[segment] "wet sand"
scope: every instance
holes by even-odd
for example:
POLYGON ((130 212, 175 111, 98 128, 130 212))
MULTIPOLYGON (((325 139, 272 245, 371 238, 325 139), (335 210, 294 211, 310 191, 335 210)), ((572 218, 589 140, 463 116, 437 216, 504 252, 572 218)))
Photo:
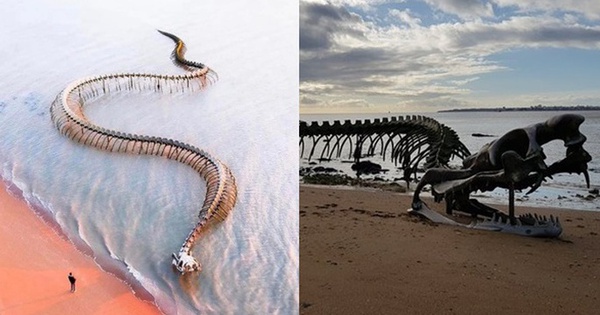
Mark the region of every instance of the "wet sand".
POLYGON ((93 262, 92 258, 78 251, 73 244, 61 236, 32 211, 24 201, 11 195, 6 191, 4 183, 0 182, 0 258, 0 314, 6 315, 15 314, 162 314, 155 305, 137 298, 129 286, 112 275, 103 271, 93 262), (67 277, 71 271, 77 279, 75 293, 70 293, 70 286, 67 277))
MULTIPOLYGON (((598 314, 600 307, 600 212, 576 211, 560 209, 526 209, 517 205, 516 214, 530 212, 559 215, 564 233, 557 239, 534 238, 427 223, 405 213, 410 205, 410 196, 395 193, 370 190, 335 189, 301 185, 300 191, 300 314, 598 314)), ((442 205, 437 205, 431 200, 425 200, 430 207, 442 210, 442 205)))

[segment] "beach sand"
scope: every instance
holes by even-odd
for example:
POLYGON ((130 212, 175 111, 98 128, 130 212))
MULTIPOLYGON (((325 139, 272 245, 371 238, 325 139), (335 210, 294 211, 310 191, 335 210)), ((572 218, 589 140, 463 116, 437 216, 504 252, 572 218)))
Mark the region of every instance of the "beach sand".
MULTIPOLYGON (((328 188, 300 185, 300 314, 599 314, 600 307, 600 213, 554 209, 524 209, 517 204, 516 214, 530 212, 559 215, 564 233, 557 239, 534 238, 428 223, 405 213, 410 205, 410 196, 383 191, 328 188)), ((430 207, 441 210, 442 206, 425 199, 430 207)))
POLYGON ((155 305, 137 298, 129 286, 112 275, 103 271, 94 263, 93 259, 77 250, 74 245, 48 225, 29 208, 25 202, 7 192, 4 183, 0 181, 0 241, 1 245, 0 252, 0 314, 6 315, 13 314, 162 314, 155 305), (77 289, 75 293, 70 293, 70 285, 67 278, 69 271, 77 278, 77 289))

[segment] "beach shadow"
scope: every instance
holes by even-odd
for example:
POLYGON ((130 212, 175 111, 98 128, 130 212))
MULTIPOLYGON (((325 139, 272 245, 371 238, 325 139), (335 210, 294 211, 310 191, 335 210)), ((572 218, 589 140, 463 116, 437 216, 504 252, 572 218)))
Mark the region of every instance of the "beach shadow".
POLYGON ((195 273, 189 273, 179 277, 179 282, 181 287, 183 291, 191 297, 195 296, 199 289, 198 275, 195 273))
POLYGON ((199 298, 200 286, 200 281, 198 281, 199 274, 195 273, 189 273, 179 277, 179 283, 182 290, 196 305, 200 305, 204 302, 199 298))

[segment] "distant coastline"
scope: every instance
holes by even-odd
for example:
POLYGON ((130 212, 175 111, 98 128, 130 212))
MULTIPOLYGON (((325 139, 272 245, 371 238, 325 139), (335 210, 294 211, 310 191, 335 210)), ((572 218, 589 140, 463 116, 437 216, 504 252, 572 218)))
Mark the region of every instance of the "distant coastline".
POLYGON ((438 113, 449 112, 490 112, 529 111, 591 111, 600 110, 600 106, 585 106, 581 105, 575 106, 550 106, 536 105, 538 106, 522 107, 507 107, 485 108, 466 108, 443 110, 439 110, 438 113))

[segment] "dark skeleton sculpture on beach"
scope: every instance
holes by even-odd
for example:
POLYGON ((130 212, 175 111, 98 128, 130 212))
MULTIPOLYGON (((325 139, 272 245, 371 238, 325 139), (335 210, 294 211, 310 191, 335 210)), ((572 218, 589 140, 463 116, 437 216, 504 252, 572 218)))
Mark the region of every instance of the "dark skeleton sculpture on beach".
POLYGON ((401 166, 404 171, 403 179, 409 184, 412 175, 416 176, 419 164, 423 163, 425 168, 440 167, 446 166, 453 157, 464 158, 471 154, 460 140, 455 131, 448 127, 429 117, 412 115, 404 117, 402 116, 362 121, 358 120, 353 123, 347 119, 343 124, 337 120, 331 125, 327 120, 321 123, 300 121, 300 157, 305 156, 305 147, 311 147, 307 155, 309 162, 316 153, 318 143, 323 145, 320 151, 319 160, 343 157, 346 148, 349 158, 353 158, 355 163, 359 162, 363 152, 369 155, 380 154, 385 160, 388 156, 393 163, 401 166))
POLYGON ((458 170, 435 168, 427 170, 414 192, 411 213, 421 215, 435 222, 462 225, 428 208, 419 196, 425 185, 432 185, 431 190, 436 202, 445 200, 447 215, 455 211, 464 212, 476 217, 481 215, 488 218, 482 221, 476 220, 467 226, 473 228, 501 231, 523 235, 553 237, 560 235, 562 229, 558 218, 547 218, 529 214, 516 217, 514 211, 514 191, 529 188, 528 194, 536 190, 546 178, 558 173, 583 173, 588 189, 590 185, 587 164, 592 158, 582 147, 587 138, 578 130, 584 120, 584 116, 573 114, 563 114, 551 118, 544 122, 510 131, 498 139, 486 145, 477 153, 466 158, 463 162, 463 168, 458 170), (477 190, 490 191, 498 187, 509 189, 509 211, 508 215, 468 197, 471 193, 477 190), (553 140, 562 140, 566 148, 566 157, 547 167, 542 146, 553 140))
POLYGON ((61 133, 76 142, 112 152, 155 155, 178 161, 191 167, 206 180, 206 197, 198 215, 199 221, 188 235, 180 249, 178 254, 173 254, 173 265, 181 274, 200 270, 201 266, 191 254, 191 249, 204 226, 211 220, 224 220, 235 204, 237 193, 235 179, 227 166, 204 151, 190 145, 166 138, 132 134, 106 129, 90 122, 83 113, 83 107, 90 102, 110 93, 124 91, 153 91, 159 93, 168 93, 201 90, 216 79, 216 75, 211 69, 200 63, 189 61, 184 58, 185 46, 182 40, 172 34, 160 31, 158 32, 172 39, 176 44, 172 56, 176 65, 190 72, 182 75, 167 75, 134 73, 112 74, 85 78, 72 83, 60 92, 50 108, 52 121, 61 133))

